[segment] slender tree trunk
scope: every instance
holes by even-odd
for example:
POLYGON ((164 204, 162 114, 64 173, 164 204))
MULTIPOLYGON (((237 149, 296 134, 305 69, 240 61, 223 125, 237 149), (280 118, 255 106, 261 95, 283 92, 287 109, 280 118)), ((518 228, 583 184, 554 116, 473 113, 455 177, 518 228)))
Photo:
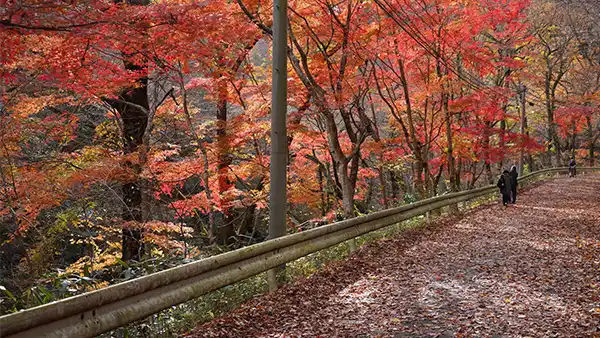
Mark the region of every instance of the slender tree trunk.
POLYGON ((411 148, 415 157, 414 166, 413 164, 414 171, 413 175, 420 200, 426 198, 426 189, 423 180, 423 172, 424 168, 423 161, 424 163, 422 148, 420 143, 417 138, 416 133, 415 123, 413 118, 412 105, 410 98, 410 94, 408 86, 408 82, 405 73, 404 64, 401 58, 398 58, 399 71, 406 107, 406 111, 411 148))
POLYGON ((505 155, 504 157, 505 138, 506 126, 506 121, 504 116, 503 116, 501 121, 500 122, 500 131, 499 144, 499 148, 502 150, 500 154, 500 160, 498 164, 499 173, 503 171, 505 155))
POLYGON ((594 167, 595 163, 595 140, 593 127, 591 117, 589 114, 587 117, 586 115, 586 119, 588 130, 587 129, 588 139, 588 143, 589 141, 588 147, 589 165, 594 167))
POLYGON ((576 131, 576 126, 574 121, 572 125, 571 145, 571 156, 575 156, 576 142, 577 137, 576 139, 577 134, 576 131))
MULTIPOLYGON (((523 137, 525 135, 526 123, 526 88, 523 84, 519 84, 519 90, 518 88, 519 95, 521 112, 520 125, 520 133, 523 137)), ((519 168, 518 170, 519 176, 523 176, 524 158, 524 152, 525 148, 523 143, 520 148, 519 164, 519 168)))
POLYGON ((217 136, 218 162, 217 168, 218 186, 220 205, 223 211, 218 220, 214 222, 211 237, 212 242, 218 241, 221 244, 229 244, 234 233, 234 228, 233 219, 230 208, 230 201, 225 196, 232 185, 228 175, 229 167, 231 163, 229 140, 227 133, 227 111, 228 95, 227 82, 224 76, 217 80, 218 84, 217 122, 217 128, 216 132, 217 136))
POLYGON ((399 186, 395 172, 392 170, 389 171, 391 190, 391 195, 394 200, 395 200, 399 197, 400 193, 400 186, 399 186))
POLYGON ((209 241, 214 242, 215 227, 214 206, 213 198, 210 183, 210 168, 208 156, 208 152, 205 145, 204 146, 203 141, 197 133, 194 126, 188 104, 187 90, 185 88, 184 78, 183 73, 179 73, 179 85, 182 96, 182 102, 184 114, 186 118, 186 121, 190 129, 190 133, 194 136, 196 142, 202 154, 203 160, 203 172, 201 176, 204 187, 204 191, 208 202, 208 215, 209 217, 207 233, 209 234, 209 241))
MULTIPOLYGON (((455 164, 455 160, 453 155, 452 122, 451 115, 448 108, 448 94, 444 92, 442 95, 442 108, 446 124, 447 153, 448 173, 450 184, 450 192, 457 192, 458 190, 456 179, 455 164)), ((458 204, 451 204, 450 209, 451 213, 458 213, 458 204)))
MULTIPOLYGON (((434 197, 438 195, 438 187, 440 183, 440 180, 443 175, 444 169, 443 165, 439 168, 439 172, 435 175, 431 174, 431 192, 430 197, 434 197)), ((436 217, 441 215, 441 209, 436 209, 432 211, 431 210, 430 215, 436 217)), ((455 211, 453 207, 451 207, 451 212, 455 211)), ((457 209, 457 205, 455 205, 456 207, 457 209)))
MULTIPOLYGON (((339 142, 338 128, 332 112, 325 110, 321 112, 325 120, 328 141, 333 159, 336 163, 336 171, 339 182, 341 186, 342 198, 342 207, 345 219, 349 219, 355 217, 354 206, 354 197, 357 167, 358 161, 358 153, 349 160, 344 153, 339 142)), ((349 240, 350 252, 356 251, 356 244, 355 239, 349 240)), ((355 147, 361 146, 356 144, 355 147)))
POLYGON ((332 170, 330 165, 331 164, 327 163, 322 166, 323 173, 325 176, 326 181, 325 204, 323 216, 332 208, 332 197, 335 196, 337 197, 337 192, 339 187, 336 183, 333 177, 332 172, 333 170, 335 173, 335 169, 332 170))
POLYGON ((384 209, 388 209, 389 207, 389 203, 387 193, 385 175, 385 171, 382 165, 378 169, 379 182, 382 196, 382 198, 384 209))
POLYGON ((484 170, 486 174, 487 181, 490 185, 494 183, 494 179, 491 167, 490 158, 490 140, 489 133, 490 123, 485 121, 485 127, 482 144, 483 150, 484 170))
POLYGON ((374 178, 369 178, 368 181, 367 191, 365 195, 365 201, 362 206, 358 203, 357 202, 357 207, 358 207, 361 213, 367 213, 372 202, 375 189, 374 188, 375 183, 373 179, 374 178))
MULTIPOLYGON (((317 170, 319 187, 321 204, 321 216, 325 216, 327 211, 325 203, 326 198, 325 195, 325 191, 323 183, 323 172, 322 167, 323 166, 319 165, 317 170)), ((313 149, 313 153, 314 155, 314 151, 313 149)))
MULTIPOLYGON (((526 156, 527 164, 528 162, 529 171, 532 172, 536 170, 535 162, 534 161, 530 151, 527 148, 526 156)), ((529 138, 530 134, 529 135, 528 120, 526 114, 523 123, 524 121, 524 131, 527 138, 529 138)))
POLYGON ((255 39, 246 45, 242 52, 232 64, 225 62, 219 64, 220 69, 215 73, 216 79, 218 96, 217 105, 217 140, 218 162, 217 169, 218 189, 221 207, 223 211, 218 215, 219 220, 214 222, 211 228, 210 237, 211 243, 218 242, 221 244, 229 244, 232 238, 235 234, 235 228, 233 212, 230 207, 231 201, 224 197, 233 184, 229 179, 228 173, 232 160, 228 134, 227 133, 227 106, 229 102, 229 97, 228 82, 230 77, 234 77, 240 67, 248 54, 253 48, 259 39, 255 39))
MULTIPOLYGON (((387 193, 385 175, 385 171, 383 165, 384 161, 383 152, 379 158, 379 162, 378 171, 380 190, 381 192, 384 209, 388 209, 389 205, 387 193)), ((369 93, 369 98, 371 110, 374 129, 374 133, 373 137, 376 142, 381 142, 380 136, 375 109, 371 95, 369 93)))
POLYGON ((463 162, 461 157, 460 159, 459 157, 455 172, 455 182, 456 190, 459 191, 461 190, 461 178, 460 180, 461 175, 463 162))

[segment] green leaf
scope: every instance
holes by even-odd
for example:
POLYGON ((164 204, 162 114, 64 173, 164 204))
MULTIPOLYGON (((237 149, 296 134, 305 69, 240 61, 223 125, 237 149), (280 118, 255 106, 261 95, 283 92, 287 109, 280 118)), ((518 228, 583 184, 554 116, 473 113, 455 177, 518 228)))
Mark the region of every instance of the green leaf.
POLYGON ((53 294, 48 291, 44 286, 39 286, 38 289, 42 292, 44 296, 43 300, 44 304, 49 302, 53 300, 54 298, 53 294))
POLYGON ((15 302, 17 302, 17 298, 7 289, 4 286, 0 285, 0 291, 3 291, 6 295, 8 297, 15 302))
POLYGON ((117 261, 121 266, 122 267, 125 269, 129 268, 129 265, 125 262, 122 260, 117 258, 117 261))

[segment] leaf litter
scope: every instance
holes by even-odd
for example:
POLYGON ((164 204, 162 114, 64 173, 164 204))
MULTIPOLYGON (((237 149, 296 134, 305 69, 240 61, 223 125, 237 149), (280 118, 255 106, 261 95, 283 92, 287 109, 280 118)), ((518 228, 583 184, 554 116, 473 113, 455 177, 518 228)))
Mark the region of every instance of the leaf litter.
POLYGON ((463 215, 441 219, 430 226, 405 232, 393 238, 379 241, 364 247, 345 261, 332 263, 314 275, 285 286, 276 292, 255 298, 234 311, 197 327, 186 337, 504 337, 600 337, 600 175, 553 178, 521 194, 516 204, 506 208, 498 204, 480 207, 463 215))

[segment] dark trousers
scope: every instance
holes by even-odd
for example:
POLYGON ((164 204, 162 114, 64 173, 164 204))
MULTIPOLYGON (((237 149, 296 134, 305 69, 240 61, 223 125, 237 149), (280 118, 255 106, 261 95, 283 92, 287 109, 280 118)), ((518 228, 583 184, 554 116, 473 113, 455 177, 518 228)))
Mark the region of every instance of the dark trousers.
POLYGON ((511 199, 510 197, 510 193, 502 193, 502 198, 504 206, 505 205, 509 204, 511 199))
POLYGON ((512 200, 511 201, 513 204, 516 203, 517 193, 517 187, 513 187, 511 192, 511 196, 512 200))

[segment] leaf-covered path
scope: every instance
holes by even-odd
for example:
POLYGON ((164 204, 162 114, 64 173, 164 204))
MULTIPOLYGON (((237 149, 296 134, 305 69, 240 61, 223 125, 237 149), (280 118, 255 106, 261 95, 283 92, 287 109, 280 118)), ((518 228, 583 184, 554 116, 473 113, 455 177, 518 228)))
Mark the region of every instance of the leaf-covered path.
POLYGON ((335 264, 309 278, 289 285, 274 293, 255 299, 230 314, 198 327, 189 335, 193 337, 316 337, 430 337, 475 336, 591 337, 600 336, 600 175, 552 179, 522 194, 516 205, 505 208, 497 204, 480 208, 459 219, 449 220, 432 228, 406 232, 396 238, 377 242, 361 250, 348 260, 335 264))

